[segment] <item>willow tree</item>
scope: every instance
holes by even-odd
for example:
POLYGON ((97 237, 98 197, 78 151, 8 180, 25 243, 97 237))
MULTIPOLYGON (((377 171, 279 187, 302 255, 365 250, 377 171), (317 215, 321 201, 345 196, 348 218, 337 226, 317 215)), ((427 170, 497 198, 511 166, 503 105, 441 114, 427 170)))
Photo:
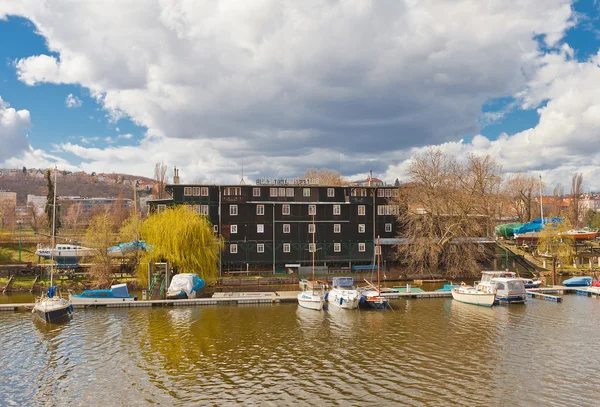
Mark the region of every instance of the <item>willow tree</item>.
POLYGON ((568 220, 564 220, 564 221, 554 225, 549 225, 545 227, 539 232, 538 239, 538 253, 543 256, 548 257, 552 259, 552 284, 555 285, 556 281, 556 264, 559 259, 563 264, 567 264, 572 261, 574 253, 574 238, 566 232, 572 228, 568 220))
POLYGON ((488 236, 491 232, 490 219, 494 217, 499 197, 499 188, 501 181, 501 168, 492 158, 469 155, 465 161, 461 162, 437 149, 430 149, 425 153, 413 157, 408 172, 411 181, 402 189, 397 203, 400 208, 398 218, 402 230, 399 237, 406 240, 397 246, 397 254, 400 259, 412 273, 419 274, 437 273, 440 268, 448 276, 475 274, 479 273, 481 263, 492 255, 492 250, 477 242, 477 238, 488 236))
MULTIPOLYGON (((223 246, 222 240, 213 234, 213 227, 206 216, 200 215, 185 205, 180 205, 149 216, 143 223, 141 229, 142 239, 153 248, 142 256, 142 266, 146 261, 153 261, 166 260, 181 273, 195 273, 205 280, 210 281, 216 279, 218 269, 219 253, 223 246)), ((139 270, 139 277, 142 282, 146 279, 146 270, 141 266, 139 270)))
POLYGON ((85 234, 85 244, 94 249, 94 255, 92 261, 93 265, 90 269, 90 274, 97 287, 108 287, 112 281, 112 259, 108 254, 107 249, 115 244, 116 234, 116 227, 113 216, 109 212, 104 212, 96 215, 91 218, 90 222, 85 234))

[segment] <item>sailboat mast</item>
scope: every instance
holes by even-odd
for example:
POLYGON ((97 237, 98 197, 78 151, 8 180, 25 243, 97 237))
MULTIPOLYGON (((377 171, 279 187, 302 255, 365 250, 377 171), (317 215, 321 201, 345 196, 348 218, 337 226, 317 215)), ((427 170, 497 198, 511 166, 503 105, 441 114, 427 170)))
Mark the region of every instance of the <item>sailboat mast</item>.
POLYGON ((543 204, 542 185, 542 179, 541 175, 539 176, 540 182, 540 206, 541 222, 543 226, 544 224, 543 208, 543 204))
POLYGON ((314 294, 315 278, 314 270, 315 254, 316 249, 315 244, 315 235, 316 233, 314 219, 314 214, 313 212, 312 219, 313 230, 312 239, 312 282, 313 292, 314 294))
MULTIPOLYGON (((53 263, 53 255, 55 247, 55 241, 56 219, 56 195, 57 193, 56 188, 57 172, 57 168, 55 165, 54 176, 53 201, 53 206, 52 229, 51 252, 51 260, 53 263)), ((53 270, 54 266, 52 262, 51 266, 50 281, 50 287, 54 286, 53 285, 53 270)))
POLYGON ((378 288, 378 295, 381 295, 380 284, 380 249, 381 251, 380 242, 380 236, 378 236, 377 245, 377 268, 378 288))

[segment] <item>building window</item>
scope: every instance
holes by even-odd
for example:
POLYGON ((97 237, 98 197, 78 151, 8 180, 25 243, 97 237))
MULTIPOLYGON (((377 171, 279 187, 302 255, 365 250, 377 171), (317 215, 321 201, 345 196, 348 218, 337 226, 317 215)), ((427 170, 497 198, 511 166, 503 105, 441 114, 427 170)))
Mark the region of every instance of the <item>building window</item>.
POLYGON ((230 205, 229 210, 229 214, 232 216, 234 216, 238 214, 238 209, 237 205, 230 205))
POLYGON ((385 210, 384 205, 379 205, 377 208, 377 215, 383 215, 385 214, 385 210))
POLYGON ((315 225, 313 224, 309 224, 308 227, 308 233, 310 234, 314 234, 315 232, 315 225))
POLYGON ((259 215, 264 215, 264 209, 265 209, 263 204, 258 204, 256 208, 256 214, 259 215))
POLYGON ((375 255, 381 255, 381 246, 377 245, 375 247, 375 255))
POLYGON ((191 196, 192 194, 192 187, 184 187, 184 196, 191 196))
POLYGON ((193 187, 193 195, 195 196, 199 196, 200 194, 200 187, 193 187))
POLYGON ((231 244, 230 247, 230 253, 234 254, 237 253, 237 244, 231 244))
POLYGON ((368 196, 366 188, 355 188, 351 190, 351 196, 366 197, 368 196))
POLYGON ((360 243, 359 242, 358 247, 359 252, 365 252, 366 248, 366 247, 365 243, 360 243))
POLYGON ((232 234, 236 234, 238 230, 237 225, 231 225, 230 228, 230 233, 232 234))
POLYGON ((385 191, 385 195, 387 198, 391 197, 392 192, 391 189, 386 189, 385 191))
POLYGON ((365 233, 365 224, 359 224, 358 227, 358 232, 361 233, 365 233))
POLYGON ((365 213, 365 205, 359 205, 358 208, 358 215, 365 215, 366 211, 365 213))
POLYGON ((279 197, 284 197, 286 196, 286 192, 285 188, 280 188, 279 187, 278 192, 279 197))
POLYGON ((225 186, 223 195, 226 196, 238 196, 242 195, 241 192, 241 187, 226 187, 225 186))
POLYGON ((327 196, 330 197, 334 197, 335 195, 335 189, 333 188, 328 188, 327 191, 327 196))
POLYGON ((309 205, 308 208, 308 214, 311 215, 316 215, 316 205, 309 205))
POLYGON ((385 195, 385 191, 382 189, 378 189, 377 192, 377 197, 384 197, 385 195))
POLYGON ((390 223, 386 223, 385 226, 385 232, 392 232, 392 224, 390 223))
POLYGON ((257 233, 264 233, 264 224, 257 224, 257 233))
POLYGON ((282 206, 282 214, 285 215, 290 215, 290 206, 289 204, 285 204, 283 205, 282 206))
POLYGON ((200 205, 192 205, 192 210, 198 214, 202 214, 201 213, 200 205))
POLYGON ((290 229, 290 224, 283 224, 283 233, 290 233, 291 227, 290 229))
POLYGON ((260 197, 261 193, 260 195, 260 188, 253 188, 253 197, 260 197))
POLYGON ((257 243, 257 253, 264 253, 264 245, 263 243, 259 243, 258 245, 257 243))
POLYGON ((294 195, 294 188, 287 188, 286 191, 286 196, 288 197, 292 197, 293 199, 294 195))
POLYGON ((201 205, 200 208, 200 214, 208 216, 209 214, 209 206, 207 205, 201 205))
POLYGON ((284 243, 283 246, 283 252, 285 253, 289 253, 290 251, 290 244, 288 243, 284 243))
POLYGON ((333 215, 341 215, 341 206, 336 204, 337 205, 333 205, 333 215))
POLYGON ((334 224, 334 233, 341 233, 341 224, 334 224))
POLYGON ((164 204, 160 204, 158 205, 157 206, 157 212, 160 213, 164 211, 165 209, 166 211, 166 205, 164 204))
POLYGON ((316 244, 314 243, 309 243, 309 252, 314 253, 312 252, 316 252, 316 244))
POLYGON ((200 195, 202 196, 206 196, 210 195, 208 193, 208 187, 201 187, 200 195))
POLYGON ((303 188, 303 197, 310 197, 310 188, 303 188))
POLYGON ((334 252, 341 252, 341 243, 334 243, 334 252))
POLYGON ((277 191, 278 191, 277 188, 270 188, 270 197, 276 197, 278 196, 277 191))
POLYGON ((213 231, 214 233, 218 233, 218 225, 214 225, 213 227, 213 231))

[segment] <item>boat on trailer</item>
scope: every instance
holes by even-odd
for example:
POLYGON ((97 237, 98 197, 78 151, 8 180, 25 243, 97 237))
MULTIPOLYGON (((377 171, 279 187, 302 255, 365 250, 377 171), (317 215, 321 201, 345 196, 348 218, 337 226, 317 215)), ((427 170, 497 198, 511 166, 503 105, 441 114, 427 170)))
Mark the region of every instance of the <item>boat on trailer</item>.
POLYGON ((69 298, 72 304, 79 305, 101 305, 114 304, 138 300, 135 296, 129 294, 126 283, 121 284, 112 285, 110 289, 102 289, 86 290, 79 294, 70 293, 69 298))

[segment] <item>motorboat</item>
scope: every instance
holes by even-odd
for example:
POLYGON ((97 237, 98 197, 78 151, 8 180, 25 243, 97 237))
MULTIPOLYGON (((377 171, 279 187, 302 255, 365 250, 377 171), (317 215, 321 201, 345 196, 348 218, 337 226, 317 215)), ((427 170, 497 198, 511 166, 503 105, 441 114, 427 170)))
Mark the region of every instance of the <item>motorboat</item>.
POLYGON ((353 277, 334 277, 331 290, 326 294, 326 298, 329 304, 345 309, 355 309, 358 307, 360 299, 360 292, 355 288, 353 277))
POLYGON ((37 298, 32 311, 36 316, 47 323, 57 322, 68 318, 73 311, 73 308, 71 302, 65 298, 57 295, 57 287, 51 285, 44 296, 37 298))
POLYGON ((520 278, 523 282, 525 289, 529 289, 538 288, 542 285, 544 281, 541 279, 534 280, 532 279, 524 278, 520 278))
POLYGON ((61 260, 69 260, 73 262, 81 258, 87 257, 91 257, 95 255, 95 250, 91 248, 70 244, 56 244, 55 248, 49 247, 38 245, 34 254, 45 259, 53 259, 58 261, 56 262, 61 262, 61 260))
POLYGON ((205 288, 205 284, 204 280, 194 273, 183 273, 174 275, 168 288, 166 295, 167 299, 192 299, 197 297, 203 293, 205 288))
POLYGON ((491 293, 495 294, 495 303, 505 304, 512 303, 523 303, 526 301, 527 295, 523 280, 522 278, 516 277, 516 273, 504 271, 483 271, 481 281, 476 284, 475 288, 480 291, 487 293, 491 293))
POLYGON ((470 304, 485 306, 491 307, 494 303, 496 298, 495 294, 491 292, 485 292, 474 287, 463 283, 459 286, 453 286, 450 290, 452 294, 453 299, 462 302, 470 304))
POLYGON ((138 300, 135 296, 129 295, 128 291, 127 284, 123 283, 121 284, 112 285, 110 289, 104 289, 86 290, 79 294, 70 293, 69 298, 72 304, 79 305, 100 305, 113 304, 138 300))
POLYGON ((576 276, 578 277, 573 277, 562 282, 563 285, 567 287, 587 287, 591 286, 593 281, 592 277, 588 276, 576 276))

